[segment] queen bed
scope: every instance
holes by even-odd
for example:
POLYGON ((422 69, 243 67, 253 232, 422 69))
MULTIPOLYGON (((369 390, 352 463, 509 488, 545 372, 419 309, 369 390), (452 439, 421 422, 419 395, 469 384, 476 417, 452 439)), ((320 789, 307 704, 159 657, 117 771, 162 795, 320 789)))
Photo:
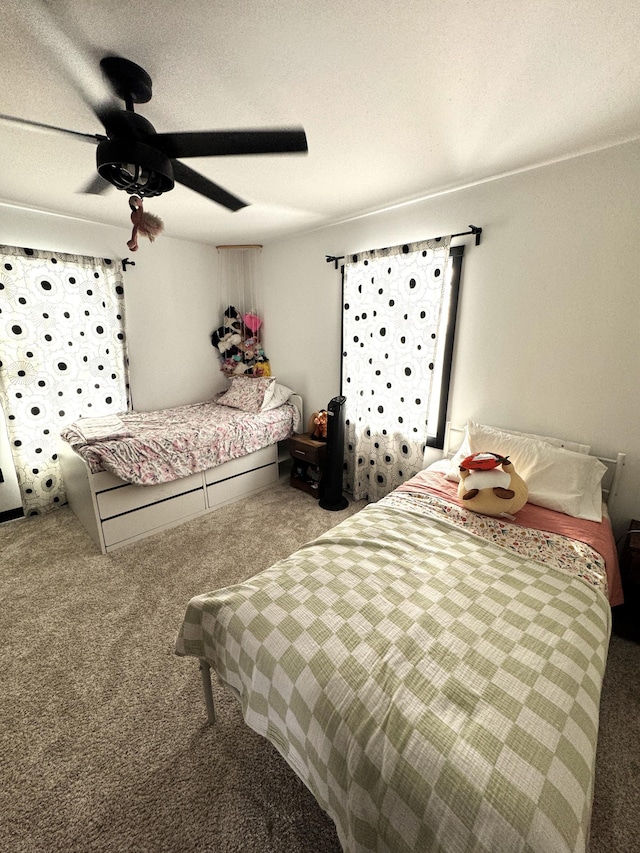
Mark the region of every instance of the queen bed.
POLYGON ((229 388, 209 401, 150 412, 126 412, 114 417, 79 419, 61 431, 60 458, 68 503, 76 516, 104 554, 273 485, 278 479, 278 445, 299 430, 302 422, 302 398, 274 379, 238 376, 231 379, 229 388))
POLYGON ((242 583, 191 599, 176 641, 176 654, 200 658, 209 722, 215 721, 209 669, 239 698, 246 723, 274 745, 335 823, 342 847, 349 853, 384 851, 581 853, 587 849, 601 690, 611 626, 610 606, 622 600, 616 553, 606 506, 615 494, 625 454, 601 461, 568 442, 483 427, 469 421, 458 454, 437 463, 269 569, 242 583), (458 461, 469 450, 507 454, 530 484, 530 500, 516 518, 492 518, 471 513, 457 497, 458 461))

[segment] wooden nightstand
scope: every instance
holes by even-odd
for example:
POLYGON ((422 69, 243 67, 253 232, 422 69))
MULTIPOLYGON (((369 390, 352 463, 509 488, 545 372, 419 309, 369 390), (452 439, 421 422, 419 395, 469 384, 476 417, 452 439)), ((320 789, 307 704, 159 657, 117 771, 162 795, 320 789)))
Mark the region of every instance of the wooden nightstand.
POLYGON ((289 452, 293 460, 293 465, 290 478, 290 483, 292 487, 300 489, 312 495, 318 500, 319 494, 319 484, 322 476, 326 455, 326 442, 314 440, 309 433, 294 436, 290 439, 289 452))
POLYGON ((620 571, 625 601, 623 605, 613 608, 614 628, 617 635, 640 642, 640 521, 634 519, 630 523, 620 557, 620 571))

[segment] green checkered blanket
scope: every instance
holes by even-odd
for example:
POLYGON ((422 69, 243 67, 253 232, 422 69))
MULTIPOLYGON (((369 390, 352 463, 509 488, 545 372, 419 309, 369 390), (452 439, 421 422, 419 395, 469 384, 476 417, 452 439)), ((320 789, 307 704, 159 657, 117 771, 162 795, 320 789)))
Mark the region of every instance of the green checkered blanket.
POLYGON ((475 851, 556 853, 585 850, 591 809, 600 694, 610 631, 610 608, 604 595, 584 581, 466 533, 395 497, 373 504, 247 582, 191 599, 176 643, 176 654, 205 658, 240 699, 246 724, 271 741, 335 822, 343 850, 354 853, 369 851, 467 853, 475 851))

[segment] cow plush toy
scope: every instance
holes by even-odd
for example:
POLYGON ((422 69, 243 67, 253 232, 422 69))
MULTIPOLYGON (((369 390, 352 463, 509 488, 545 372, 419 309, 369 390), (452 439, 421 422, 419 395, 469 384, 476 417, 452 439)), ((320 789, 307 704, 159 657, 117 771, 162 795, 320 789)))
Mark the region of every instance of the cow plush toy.
POLYGON ((225 312, 222 325, 211 334, 211 342, 213 346, 217 348, 223 358, 230 357, 237 352, 240 352, 239 347, 243 341, 243 331, 241 319, 239 313, 233 306, 229 306, 225 312))
POLYGON ((528 489, 526 483, 516 472, 510 460, 498 454, 486 452, 479 452, 466 457, 460 464, 460 482, 458 488, 458 495, 465 507, 474 512, 491 516, 513 516, 526 504, 528 497, 528 489))

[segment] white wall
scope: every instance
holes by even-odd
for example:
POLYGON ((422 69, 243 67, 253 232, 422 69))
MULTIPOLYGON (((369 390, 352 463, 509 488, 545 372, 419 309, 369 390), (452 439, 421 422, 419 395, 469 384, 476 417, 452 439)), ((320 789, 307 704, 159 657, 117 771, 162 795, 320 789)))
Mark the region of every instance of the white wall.
MULTIPOLYGON (((467 238, 449 417, 458 424, 470 416, 487 423, 569 437, 591 444, 597 453, 628 452, 628 462, 620 497, 613 511, 618 531, 640 512, 640 451, 638 439, 640 363, 638 354, 640 241, 640 143, 632 143, 265 245, 263 252, 265 347, 275 374, 305 396, 306 412, 322 407, 340 390, 341 273, 325 262, 325 254, 339 255, 468 229, 469 222, 484 228, 480 247, 467 238)), ((125 277, 133 394, 136 408, 153 408, 202 400, 225 383, 208 334, 219 325, 222 307, 216 283, 217 255, 214 247, 161 237, 152 245, 144 241, 125 277)), ((0 207, 0 242, 114 257, 127 256, 128 227, 121 229, 0 207)), ((3 447, 0 440, 0 464, 4 470, 3 447)))
POLYGON ((140 411, 186 404, 210 398, 214 392, 226 386, 216 349, 211 344, 210 333, 221 324, 223 309, 217 282, 217 253, 214 246, 159 238, 151 245, 143 245, 135 256, 136 266, 127 268, 125 280, 126 291, 127 331, 133 406, 140 411))
POLYGON ((466 230, 470 222, 484 228, 480 247, 467 237, 449 416, 457 424, 470 417, 491 424, 566 437, 591 444, 594 452, 610 454, 623 449, 628 455, 621 495, 613 509, 618 534, 640 511, 640 369, 639 344, 640 324, 640 143, 632 143, 462 190, 270 244, 263 251, 265 307, 265 344, 274 371, 305 396, 308 412, 323 406, 340 390, 340 273, 325 261, 325 254, 338 255, 466 230))
MULTIPOLYGON (((215 247, 161 236, 152 244, 142 238, 138 253, 131 253, 126 246, 131 227, 119 228, 0 205, 0 244, 14 245, 113 258, 128 257, 135 261, 135 267, 129 266, 124 277, 132 395, 136 409, 154 409, 204 400, 225 385, 216 351, 211 345, 209 335, 220 323, 223 305, 218 296, 217 275, 217 255, 215 247)), ((0 464, 6 481, 0 484, 0 512, 20 506, 19 492, 12 465, 3 414, 0 410, 0 464)))

